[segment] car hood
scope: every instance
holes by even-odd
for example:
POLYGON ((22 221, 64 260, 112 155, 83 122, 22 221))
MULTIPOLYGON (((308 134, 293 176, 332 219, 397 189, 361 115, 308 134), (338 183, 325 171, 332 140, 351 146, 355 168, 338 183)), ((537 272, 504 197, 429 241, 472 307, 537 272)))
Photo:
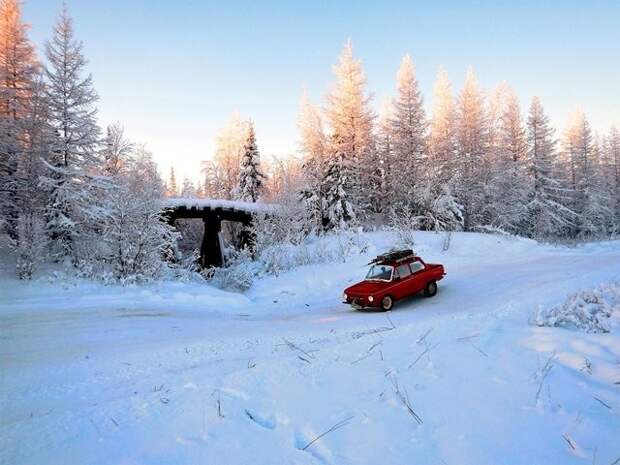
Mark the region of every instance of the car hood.
POLYGON ((345 293, 355 296, 360 295, 368 295, 376 292, 389 286, 392 283, 380 281, 369 281, 365 280, 350 287, 345 290, 345 293))

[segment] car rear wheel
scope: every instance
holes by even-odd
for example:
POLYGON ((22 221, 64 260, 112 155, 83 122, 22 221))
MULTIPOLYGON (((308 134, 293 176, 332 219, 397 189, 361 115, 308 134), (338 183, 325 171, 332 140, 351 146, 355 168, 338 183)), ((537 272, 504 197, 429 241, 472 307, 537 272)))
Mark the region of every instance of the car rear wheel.
POLYGON ((384 311, 388 311, 392 309, 393 305, 394 302, 392 297, 390 296, 385 296, 381 301, 381 307, 384 311))
POLYGON ((435 281, 430 281, 432 282, 429 282, 424 290, 424 295, 427 297, 431 297, 437 294, 437 285, 435 281))

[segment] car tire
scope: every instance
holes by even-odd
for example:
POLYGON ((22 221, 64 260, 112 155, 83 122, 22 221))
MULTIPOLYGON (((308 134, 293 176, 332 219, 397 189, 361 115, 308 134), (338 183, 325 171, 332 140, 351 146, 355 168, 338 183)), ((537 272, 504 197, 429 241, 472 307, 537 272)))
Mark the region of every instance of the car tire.
POLYGON ((388 295, 388 296, 383 297, 381 301, 381 309, 384 311, 390 311, 393 307, 394 301, 392 297, 388 295))
POLYGON ((426 286, 424 290, 424 296, 429 297, 436 295, 437 291, 437 285, 435 281, 430 281, 426 286))

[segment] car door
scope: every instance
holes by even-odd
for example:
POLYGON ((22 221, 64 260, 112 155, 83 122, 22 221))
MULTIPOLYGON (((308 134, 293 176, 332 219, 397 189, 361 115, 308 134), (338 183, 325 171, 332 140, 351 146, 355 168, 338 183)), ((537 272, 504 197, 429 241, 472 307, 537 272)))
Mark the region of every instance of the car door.
POLYGON ((413 260, 410 264, 412 275, 410 279, 410 293, 413 294, 418 293, 426 287, 426 277, 425 265, 419 260, 413 260))
POLYGON ((412 274, 408 263, 397 265, 395 273, 398 278, 395 284, 393 292, 396 299, 400 299, 407 296, 411 294, 411 282, 412 274))

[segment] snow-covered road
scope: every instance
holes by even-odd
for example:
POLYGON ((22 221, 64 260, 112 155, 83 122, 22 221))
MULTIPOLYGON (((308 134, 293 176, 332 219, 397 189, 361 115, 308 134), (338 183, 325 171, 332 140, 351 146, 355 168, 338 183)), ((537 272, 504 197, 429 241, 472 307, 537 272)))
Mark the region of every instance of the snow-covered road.
POLYGON ((396 463, 501 464, 612 463, 620 454, 620 338, 617 328, 605 335, 530 326, 528 320, 537 306, 559 303, 571 292, 620 277, 620 242, 601 243, 572 248, 544 246, 526 240, 474 234, 455 234, 449 251, 442 252, 440 235, 420 233, 417 251, 429 261, 445 263, 448 274, 435 298, 414 297, 397 305, 392 313, 355 312, 338 302, 343 288, 363 275, 368 257, 388 247, 392 238, 384 233, 370 234, 368 254, 345 263, 308 266, 260 280, 244 295, 225 292, 197 283, 171 283, 122 289, 83 283, 66 289, 41 281, 26 284, 3 278, 0 303, 0 464, 363 464, 396 463), (343 425, 312 442, 340 421, 343 425))

